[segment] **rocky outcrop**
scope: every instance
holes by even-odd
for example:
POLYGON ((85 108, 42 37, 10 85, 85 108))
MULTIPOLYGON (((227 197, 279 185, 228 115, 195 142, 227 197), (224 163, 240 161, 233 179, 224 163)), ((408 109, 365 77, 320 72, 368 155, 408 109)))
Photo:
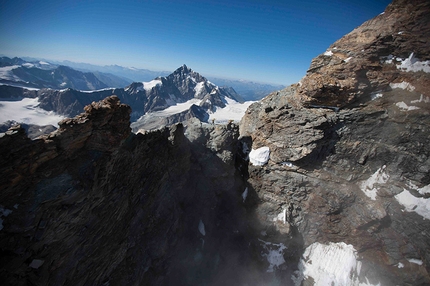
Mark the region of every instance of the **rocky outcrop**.
POLYGON ((425 1, 395 1, 387 7, 386 11, 378 16, 368 21, 331 45, 326 52, 313 59, 307 74, 299 83, 297 97, 307 105, 320 105, 341 107, 367 101, 371 93, 377 91, 385 91, 390 89, 390 83, 408 82, 414 86, 418 92, 428 95, 430 77, 428 73, 429 67, 430 53, 428 41, 430 37, 430 24, 428 20, 429 2, 425 1), (416 72, 412 77, 408 70, 408 66, 413 69, 414 62, 416 72), (425 63, 427 74, 420 68, 418 62, 425 63))
MULTIPOLYGON (((253 212, 257 230, 267 234, 266 239, 273 242, 302 241, 301 248, 306 250, 307 256, 302 258, 295 276, 297 285, 312 285, 312 281, 333 281, 333 275, 321 271, 318 275, 327 275, 325 280, 311 272, 310 252, 320 246, 345 243, 354 248, 360 261, 360 271, 352 267, 348 284, 361 283, 386 285, 403 284, 426 285, 430 283, 429 243, 430 211, 429 191, 430 177, 429 121, 430 101, 427 87, 430 82, 428 64, 429 15, 430 9, 429 1, 393 1, 384 13, 367 22, 332 45, 326 53, 314 59, 307 74, 300 83, 271 94, 259 102, 251 105, 240 124, 242 155, 245 159, 250 150, 268 146, 271 157, 264 166, 249 165, 247 170, 249 189, 248 209, 253 212), (308 270, 299 267, 309 262, 308 270)), ((328 253, 326 264, 331 259, 328 253)))
POLYGON ((264 282, 265 265, 252 257, 260 252, 258 241, 249 230, 246 211, 243 207, 244 180, 235 168, 239 127, 233 124, 223 125, 202 124, 199 120, 191 120, 186 129, 180 124, 150 132, 135 134, 130 132, 129 122, 130 108, 120 103, 117 97, 110 97, 87 106, 84 113, 72 119, 63 119, 57 131, 35 140, 29 140, 21 127, 13 127, 0 138, 1 162, 0 194, 2 227, 0 231, 1 282, 12 285, 40 284, 49 285, 130 285, 197 285, 215 283, 240 284, 256 281, 264 282), (255 276, 257 270, 264 274, 255 276))

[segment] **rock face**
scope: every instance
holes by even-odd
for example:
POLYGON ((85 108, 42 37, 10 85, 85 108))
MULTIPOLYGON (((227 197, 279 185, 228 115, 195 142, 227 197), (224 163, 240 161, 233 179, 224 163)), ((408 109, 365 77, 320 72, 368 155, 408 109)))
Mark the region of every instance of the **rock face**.
MULTIPOLYGON (((0 238, 1 282, 13 285, 347 285, 430 285, 430 255, 430 95, 425 87, 428 83, 428 62, 418 39, 426 41, 430 10, 427 1, 394 1, 383 14, 368 22, 340 40, 327 53, 313 61, 312 66, 323 59, 322 66, 310 70, 300 83, 269 95, 261 101, 251 105, 240 124, 210 125, 191 119, 186 126, 178 124, 155 131, 136 134, 130 132, 130 107, 120 103, 121 96, 112 96, 84 107, 85 113, 61 122, 59 130, 31 141, 20 126, 12 127, 0 137, 0 238), (334 53, 341 45, 344 50, 355 51, 355 57, 335 63, 343 55, 334 53), (388 35, 390 31, 409 37, 384 42, 379 35, 388 35), (340 82, 342 71, 346 76, 356 72, 363 77, 340 82), (415 34, 417 26, 425 35, 420 37, 415 34), (344 68, 354 61, 354 67, 344 68)), ((191 80, 177 87, 186 93, 196 87, 191 80)), ((184 66, 171 80, 185 76, 187 72, 184 66)))
POLYGON ((210 125, 191 120, 186 129, 180 124, 144 134, 131 134, 129 124, 130 108, 113 96, 87 106, 84 113, 72 119, 63 119, 57 131, 35 140, 28 139, 20 126, 9 129, 0 139, 1 165, 0 193, 2 228, 0 232, 1 268, 0 274, 3 282, 9 285, 41 284, 48 285, 99 285, 103 284, 122 285, 199 285, 223 281, 231 284, 244 283, 252 278, 249 274, 260 265, 252 257, 249 243, 247 221, 241 195, 244 189, 244 181, 234 167, 239 133, 237 125, 210 125), (244 276, 236 276, 239 271, 244 276))
POLYGON ((429 1, 395 1, 389 5, 384 13, 366 22, 330 46, 325 53, 317 57, 313 60, 306 76, 301 81, 298 90, 299 98, 309 105, 319 105, 343 107, 359 102, 368 101, 370 93, 389 89, 389 83, 395 83, 408 82, 416 88, 416 92, 424 93, 429 91, 429 74, 430 46, 428 42, 430 38, 430 24, 428 20, 429 1), (426 62, 425 67, 420 70, 418 61, 426 62), (407 66, 413 69, 417 73, 410 73, 407 66), (423 70, 427 70, 426 74, 423 70))
MULTIPOLYGON (((430 3, 426 1, 393 1, 384 13, 365 23, 332 45, 326 53, 314 59, 307 74, 300 83, 271 94, 249 108, 240 124, 244 159, 252 148, 270 147, 270 159, 264 167, 249 165, 248 171, 249 197, 248 205, 259 224, 256 230, 265 231, 272 228, 272 239, 287 241, 291 240, 302 241, 308 257, 317 244, 345 243, 354 247, 360 261, 360 270, 356 270, 347 284, 368 283, 386 285, 429 285, 430 210, 429 191, 430 181, 430 132, 429 53, 430 3)), ((299 267, 295 275, 297 284, 323 280, 314 273, 299 267)), ((302 265, 306 264, 306 257, 302 257, 302 265)))

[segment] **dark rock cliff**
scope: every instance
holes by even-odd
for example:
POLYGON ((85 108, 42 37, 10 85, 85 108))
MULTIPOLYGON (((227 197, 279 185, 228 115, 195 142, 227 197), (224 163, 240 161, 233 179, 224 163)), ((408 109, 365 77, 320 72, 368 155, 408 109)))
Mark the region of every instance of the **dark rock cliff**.
POLYGON ((254 252, 249 250, 250 236, 241 195, 244 190, 244 181, 235 168, 235 163, 238 135, 238 126, 231 124, 223 126, 203 125, 197 120, 190 123, 185 130, 181 124, 144 134, 130 133, 129 120, 130 108, 113 96, 85 107, 85 113, 74 118, 62 121, 57 131, 35 140, 29 140, 20 126, 11 128, 0 138, 1 164, 0 198, 2 215, 2 229, 0 233, 1 265, 0 275, 3 282, 10 285, 199 285, 225 281, 230 284, 243 283, 250 279, 253 269, 259 266, 252 257, 254 252), (237 277, 238 272, 248 273, 237 277))
MULTIPOLYGON (((130 130, 130 108, 113 96, 85 107, 85 113, 61 122, 59 130, 31 141, 21 127, 12 127, 0 139, 0 219, 1 282, 13 285, 333 285, 430 285, 430 200, 430 109, 428 47, 429 1, 397 1, 393 2, 384 13, 369 21, 341 39, 313 61, 307 75, 297 84, 275 93, 250 106, 239 126, 203 124, 196 120, 151 132, 133 134, 130 130), (342 273, 330 272, 330 267, 343 262, 342 273)), ((195 88, 191 80, 182 86, 185 91, 195 88)))
MULTIPOLYGON (((302 237, 304 249, 316 244, 345 243, 353 246, 362 264, 351 284, 365 283, 388 285, 428 285, 430 266, 430 205, 428 188, 430 183, 430 115, 429 95, 430 71, 428 57, 430 22, 430 3, 426 1, 393 1, 384 13, 365 23, 332 45, 326 53, 314 59, 307 74, 300 83, 271 94, 249 108, 240 124, 242 140, 247 155, 249 151, 268 146, 271 157, 263 167, 250 165, 247 171, 250 196, 247 207, 253 210, 255 219, 260 223, 259 230, 276 228, 272 239, 302 237)), ((302 269, 303 284, 317 278, 302 269)), ((312 265, 303 257, 302 265, 312 265)))

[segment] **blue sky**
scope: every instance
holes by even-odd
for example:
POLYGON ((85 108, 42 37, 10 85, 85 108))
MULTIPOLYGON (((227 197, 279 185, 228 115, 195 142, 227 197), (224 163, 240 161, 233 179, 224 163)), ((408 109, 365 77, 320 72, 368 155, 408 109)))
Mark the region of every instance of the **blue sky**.
POLYGON ((105 65, 115 64, 132 67, 171 71, 185 63, 194 70, 206 76, 217 76, 227 78, 252 80, 286 85, 296 82, 304 76, 312 58, 325 51, 329 45, 367 20, 381 13, 390 2, 381 0, 359 0, 259 1, 255 0, 241 1, 188 1, 184 0, 170 1, 155 0, 149 1, 112 1, 106 0, 40 1, 0 0, 0 53, 9 56, 27 56, 58 60, 66 60, 105 65))

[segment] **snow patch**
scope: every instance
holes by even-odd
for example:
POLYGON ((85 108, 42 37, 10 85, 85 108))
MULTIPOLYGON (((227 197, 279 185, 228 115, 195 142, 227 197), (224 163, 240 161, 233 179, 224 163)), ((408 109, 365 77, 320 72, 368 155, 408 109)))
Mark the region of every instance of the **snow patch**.
POLYGON ((349 57, 344 60, 346 63, 347 63, 354 57, 349 57))
POLYGON ((424 264, 423 263, 423 261, 418 259, 412 258, 407 260, 411 263, 417 264, 420 265, 424 264))
MULTIPOLYGON (((404 191, 395 196, 396 200, 403 206, 404 206, 406 211, 409 212, 415 212, 423 217, 427 219, 430 219, 430 199, 422 198, 418 198, 412 195, 408 190, 404 189, 404 191)), ((427 191, 427 189, 424 190, 427 191)))
POLYGON ((226 97, 225 96, 226 103, 226 107, 222 108, 218 107, 216 107, 216 111, 210 114, 209 119, 209 121, 214 120, 216 124, 217 123, 222 124, 220 123, 225 123, 231 120, 235 122, 239 122, 241 120, 245 113, 248 108, 255 101, 247 101, 243 103, 240 103, 230 98, 226 97))
POLYGON ((421 93, 420 98, 419 100, 415 100, 411 101, 412 105, 414 103, 430 103, 430 99, 427 95, 424 99, 424 95, 422 94, 421 93))
POLYGON ((381 93, 372 93, 371 96, 371 100, 375 100, 382 97, 384 95, 381 93))
POLYGON ((415 90, 415 87, 409 83, 404 81, 403 81, 399 83, 390 83, 389 85, 392 89, 397 88, 403 89, 406 90, 411 91, 415 90))
POLYGON ((20 67, 20 65, 14 65, 12 66, 0 67, 0 78, 6 80, 17 81, 21 81, 21 79, 15 75, 13 74, 13 70, 20 67))
POLYGON ((385 168, 386 170, 386 166, 385 165, 380 168, 373 174, 372 174, 370 178, 360 184, 360 188, 366 195, 367 196, 373 200, 376 200, 377 193, 379 189, 378 186, 380 184, 386 184, 390 176, 386 173, 385 168))
POLYGON ((266 257, 267 261, 268 261, 269 265, 267 272, 272 272, 278 268, 283 264, 286 262, 283 256, 283 252, 288 248, 282 243, 279 243, 279 244, 267 242, 260 239, 258 240, 263 243, 263 246, 266 252, 267 253, 262 253, 262 256, 266 257))
POLYGON ((39 105, 38 98, 24 98, 20 100, 13 99, 8 101, 4 100, 0 100, 0 123, 5 121, 12 120, 22 123, 40 125, 53 125, 58 127, 58 122, 65 118, 62 116, 58 115, 52 111, 47 111, 42 109, 38 107, 39 105))
POLYGON ((404 264, 400 262, 397 264, 398 269, 399 268, 404 268, 404 264))
POLYGON ((402 60, 400 64, 396 66, 398 70, 399 69, 408 72, 415 72, 422 71, 428 73, 430 73, 430 60, 424 61, 420 61, 419 62, 417 58, 415 58, 414 53, 411 53, 409 57, 406 59, 402 60))
POLYGON ((242 194, 243 202, 244 204, 245 202, 245 201, 248 195, 248 188, 247 186, 242 194))
POLYGON ((312 285, 371 285, 366 283, 360 283, 358 278, 361 270, 361 262, 357 260, 357 253, 353 246, 343 242, 337 243, 330 243, 327 245, 316 242, 307 247, 299 263, 298 268, 299 269, 292 278, 296 286, 301 285, 302 281, 309 278, 313 278, 314 284, 312 285))
POLYGON ((256 149, 255 151, 253 148, 249 154, 249 156, 250 162, 255 166, 261 166, 265 165, 268 161, 270 157, 270 151, 269 147, 265 147, 267 146, 256 149))
POLYGON ((398 102, 397 101, 396 106, 403 111, 408 111, 420 109, 419 107, 415 106, 408 106, 406 103, 402 101, 403 102, 398 102))
POLYGON ((201 92, 203 89, 205 83, 204 82, 200 82, 194 87, 195 95, 196 96, 198 96, 201 92))
POLYGON ((149 91, 153 90, 151 89, 158 85, 162 85, 162 81, 157 79, 156 79, 154 80, 153 80, 149 82, 142 82, 143 86, 144 89, 149 92, 149 91))
POLYGON ((276 216, 273 220, 275 222, 280 221, 285 224, 286 222, 286 217, 287 219, 286 212, 288 210, 284 209, 283 210, 283 211, 276 216))
POLYGON ((328 51, 327 51, 323 54, 326 56, 332 56, 333 54, 334 53, 330 50, 328 51))
POLYGON ((203 222, 202 221, 201 219, 199 222, 198 229, 200 233, 204 236, 205 236, 205 226, 203 222))

